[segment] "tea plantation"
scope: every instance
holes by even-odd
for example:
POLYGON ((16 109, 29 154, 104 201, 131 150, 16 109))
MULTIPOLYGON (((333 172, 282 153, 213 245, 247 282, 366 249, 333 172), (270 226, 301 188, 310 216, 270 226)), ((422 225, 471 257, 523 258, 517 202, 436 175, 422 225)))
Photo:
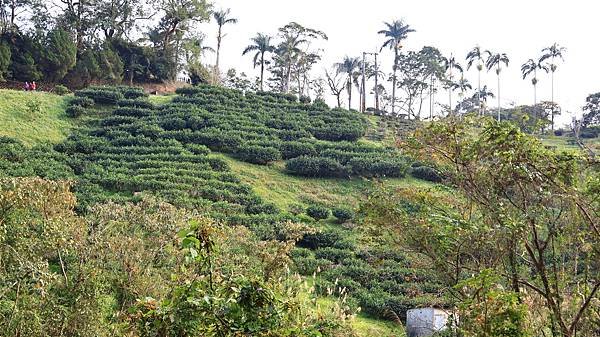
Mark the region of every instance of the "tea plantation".
POLYGON ((78 200, 78 210, 84 214, 89 206, 109 200, 118 202, 137 201, 143 193, 156 195, 180 207, 198 209, 232 226, 246 226, 264 240, 284 240, 289 234, 282 229, 287 221, 313 226, 316 231, 303 237, 292 256, 297 272, 313 280, 318 293, 325 297, 349 295, 349 302, 369 316, 382 319, 402 318, 408 308, 426 305, 444 305, 440 287, 433 276, 420 267, 407 253, 391 251, 384 246, 365 243, 359 230, 347 225, 360 222, 359 216, 347 205, 317 203, 307 208, 284 209, 263 199, 231 169, 229 162, 220 152, 247 163, 262 165, 285 162, 285 173, 293 176, 326 179, 348 179, 382 177, 404 177, 411 169, 411 161, 391 148, 362 140, 367 128, 367 121, 360 113, 330 108, 321 103, 303 104, 290 95, 247 93, 221 88, 203 86, 180 89, 172 102, 157 106, 150 102, 141 90, 124 87, 92 87, 76 93, 66 113, 74 119, 89 118, 64 141, 54 146, 27 147, 12 139, 0 140, 0 173, 6 176, 39 176, 54 179, 72 179, 78 200), (99 107, 111 112, 101 116, 95 110, 99 107))

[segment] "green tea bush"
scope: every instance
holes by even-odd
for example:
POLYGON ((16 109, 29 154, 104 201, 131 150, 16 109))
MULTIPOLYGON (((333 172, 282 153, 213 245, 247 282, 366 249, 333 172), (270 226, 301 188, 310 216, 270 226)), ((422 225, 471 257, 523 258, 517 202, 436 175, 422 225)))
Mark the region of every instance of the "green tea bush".
POLYGON ((286 142, 282 143, 281 148, 282 158, 286 160, 303 156, 316 156, 317 154, 315 147, 312 144, 295 141, 286 142))
POLYGON ((420 166, 416 167, 412 167, 410 171, 412 176, 419 179, 428 181, 438 183, 442 182, 443 179, 439 172, 434 168, 427 166, 420 166))
POLYGON ((337 219, 339 223, 344 223, 353 219, 355 215, 354 211, 352 209, 345 207, 337 207, 332 210, 332 212, 333 216, 337 219))
POLYGON ((239 147, 236 153, 237 157, 244 161, 256 164, 263 165, 276 161, 281 159, 281 152, 277 149, 273 147, 264 147, 252 145, 247 145, 239 147))
POLYGON ((334 159, 321 157, 314 157, 302 156, 300 157, 291 159, 286 162, 286 170, 291 173, 297 175, 309 177, 332 178, 349 177, 349 170, 344 166, 334 159))
POLYGON ((147 100, 139 99, 122 99, 117 102, 118 107, 130 107, 137 108, 150 109, 154 109, 155 107, 153 103, 147 100))
POLYGON ((330 210, 327 208, 322 206, 314 205, 310 205, 306 210, 306 214, 313 218, 313 219, 318 220, 326 219, 328 218, 330 214, 330 210))
POLYGON ((81 90, 75 92, 76 97, 87 97, 93 99, 95 103, 100 104, 114 105, 120 100, 125 99, 124 95, 120 92, 114 90, 104 89, 97 89, 90 88, 81 90))
POLYGON ((66 108, 66 115, 69 117, 73 118, 77 118, 85 114, 87 110, 83 106, 77 105, 72 105, 66 108))
POLYGON ((74 97, 69 101, 69 105, 72 106, 80 106, 84 108, 89 108, 93 107, 95 103, 94 100, 88 97, 74 97))
POLYGON ((341 249, 332 247, 327 247, 323 248, 315 250, 315 257, 318 259, 325 259, 333 262, 337 264, 343 262, 341 261, 352 259, 354 255, 353 251, 345 249, 341 249))
POLYGON ((63 96, 68 94, 72 92, 65 86, 63 85, 56 85, 53 90, 53 91, 56 95, 63 96))

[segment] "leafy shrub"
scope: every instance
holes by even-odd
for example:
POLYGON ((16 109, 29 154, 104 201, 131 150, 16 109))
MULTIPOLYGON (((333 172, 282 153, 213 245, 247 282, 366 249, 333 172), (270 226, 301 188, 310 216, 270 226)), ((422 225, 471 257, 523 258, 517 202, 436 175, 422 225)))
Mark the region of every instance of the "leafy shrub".
POLYGON ((403 159, 384 158, 362 157, 356 157, 349 160, 348 164, 351 168, 352 173, 356 175, 367 177, 375 176, 380 177, 404 177, 408 169, 408 165, 403 159))
POLYGON ((281 154, 277 148, 271 147, 265 147, 253 145, 239 147, 237 152, 237 156, 242 160, 246 162, 263 165, 276 161, 281 159, 281 154))
POLYGON ((315 138, 322 140, 335 141, 355 141, 364 136, 365 132, 366 131, 364 127, 356 125, 357 126, 349 125, 334 125, 336 124, 323 127, 316 128, 311 131, 315 138))
POLYGON ((325 259, 333 262, 337 264, 342 262, 342 261, 350 259, 354 257, 354 253, 350 250, 331 247, 326 247, 324 248, 320 248, 315 251, 315 257, 318 259, 325 259))
POLYGON ((354 211, 352 209, 345 207, 337 207, 332 210, 333 216, 337 218, 338 222, 343 223, 353 219, 355 215, 354 211))
POLYGON ((335 247, 339 248, 350 247, 351 245, 342 243, 348 242, 345 239, 345 235, 343 232, 334 230, 325 230, 317 233, 305 234, 301 240, 299 241, 297 245, 304 248, 314 249, 328 247, 335 247))
POLYGON ((118 91, 107 89, 101 89, 90 88, 82 90, 76 91, 75 94, 78 97, 88 97, 94 100, 95 103, 100 104, 105 104, 114 105, 120 100, 124 99, 124 95, 118 91))
POLYGON ((420 167, 415 167, 411 168, 411 175, 414 177, 419 179, 433 182, 438 183, 442 182, 442 177, 438 171, 438 170, 428 166, 418 166, 420 167))
POLYGON ((58 95, 63 96, 68 94, 72 92, 65 86, 63 85, 56 85, 53 90, 54 93, 58 95))
POLYGON ((78 105, 70 105, 66 110, 66 115, 69 117, 73 118, 77 118, 85 114, 87 109, 82 106, 78 105))
POLYGON ((143 88, 139 87, 118 87, 119 91, 122 93, 125 98, 134 100, 139 98, 148 97, 148 94, 144 92, 143 88))
POLYGON ((311 217, 316 220, 326 219, 328 218, 330 214, 330 210, 328 208, 321 206, 315 205, 311 205, 306 209, 306 213, 311 217))
POLYGON ((90 98, 86 97, 75 97, 69 101, 69 105, 72 106, 80 106, 86 108, 90 108, 94 106, 94 100, 90 98))
POLYGON ((324 259, 320 259, 313 257, 299 257, 293 259, 295 267, 300 275, 309 276, 331 267, 332 263, 331 261, 324 259))
POLYGON ((291 159, 286 162, 286 169, 290 172, 297 175, 309 177, 319 177, 323 178, 340 177, 347 177, 349 173, 348 169, 335 160, 330 158, 301 156, 296 158, 291 159))
POLYGON ((289 142, 284 142, 281 147, 282 158, 286 160, 302 156, 316 156, 317 154, 315 148, 312 144, 295 141, 291 141, 289 142))
POLYGON ((204 156, 207 155, 211 153, 210 149, 204 145, 190 143, 185 145, 186 149, 187 149, 191 152, 196 155, 200 155, 204 156))
POLYGON ((117 104, 120 107, 133 107, 147 109, 151 109, 155 108, 154 104, 151 102, 147 100, 139 99, 124 99, 118 101, 117 104))
POLYGON ((305 104, 310 104, 311 102, 311 98, 307 96, 303 96, 305 95, 301 96, 300 95, 299 101, 300 103, 305 104))

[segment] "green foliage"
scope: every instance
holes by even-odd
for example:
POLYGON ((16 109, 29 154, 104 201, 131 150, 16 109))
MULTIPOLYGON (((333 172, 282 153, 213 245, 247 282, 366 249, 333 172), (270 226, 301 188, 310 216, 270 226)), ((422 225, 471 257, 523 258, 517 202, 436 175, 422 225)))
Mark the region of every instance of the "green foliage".
POLYGON ((306 213, 314 219, 317 220, 327 219, 329 217, 330 213, 330 209, 326 207, 315 205, 311 205, 306 209, 306 213))
POLYGON ((78 118, 81 116, 85 115, 87 110, 84 106, 78 105, 70 105, 66 110, 66 115, 69 117, 74 118, 78 118))
POLYGON ((436 169, 429 166, 422 165, 424 166, 413 166, 410 170, 410 172, 413 177, 427 181, 438 183, 442 182, 442 178, 440 174, 436 169))
POLYGON ((44 71, 46 72, 46 76, 52 81, 61 81, 69 71, 75 66, 77 49, 76 45, 72 40, 68 32, 58 29, 48 32, 46 39, 44 53, 44 71))
POLYGON ((344 223, 351 220, 355 217, 355 213, 351 208, 345 207, 337 207, 332 210, 332 212, 333 216, 337 219, 339 223, 344 223))
POLYGON ((456 288, 468 294, 468 298, 459 304, 458 333, 462 336, 469 337, 481 336, 524 337, 531 336, 528 326, 528 313, 527 306, 519 302, 519 295, 505 290, 498 284, 499 278, 495 276, 492 270, 484 270, 478 275, 462 282, 456 288))
POLYGON ((88 97, 74 97, 69 101, 69 105, 72 106, 80 106, 84 108, 89 108, 93 107, 95 103, 93 99, 88 97))
POLYGON ((243 146, 237 149, 237 155, 241 160, 252 163, 257 164, 264 165, 281 159, 281 154, 278 149, 271 147, 265 147, 253 145, 248 146, 243 146))
POLYGON ((349 174, 348 169, 334 159, 322 157, 312 157, 302 156, 286 161, 286 170, 296 175, 311 177, 329 178, 336 177, 347 177, 349 174))
POLYGON ((63 85, 56 85, 53 90, 54 93, 60 96, 63 96, 68 94, 72 92, 69 89, 63 85))
POLYGON ((6 42, 0 40, 0 81, 4 81, 6 78, 7 73, 11 64, 11 50, 7 43, 4 43, 6 42))
POLYGON ((98 87, 100 88, 92 87, 74 92, 77 97, 86 97, 94 100, 95 103, 100 104, 104 104, 115 105, 119 101, 125 98, 123 93, 115 89, 107 87, 106 88, 98 87))

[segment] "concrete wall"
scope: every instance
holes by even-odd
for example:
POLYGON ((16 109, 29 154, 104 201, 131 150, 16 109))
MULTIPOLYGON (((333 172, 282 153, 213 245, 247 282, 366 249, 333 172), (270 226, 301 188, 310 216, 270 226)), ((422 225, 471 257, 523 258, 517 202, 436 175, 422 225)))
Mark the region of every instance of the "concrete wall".
POLYGON ((419 309, 414 309, 407 311, 407 317, 406 328, 408 337, 425 337, 430 336, 434 333, 445 329, 449 318, 449 313, 441 309, 429 308, 423 308, 419 309))

